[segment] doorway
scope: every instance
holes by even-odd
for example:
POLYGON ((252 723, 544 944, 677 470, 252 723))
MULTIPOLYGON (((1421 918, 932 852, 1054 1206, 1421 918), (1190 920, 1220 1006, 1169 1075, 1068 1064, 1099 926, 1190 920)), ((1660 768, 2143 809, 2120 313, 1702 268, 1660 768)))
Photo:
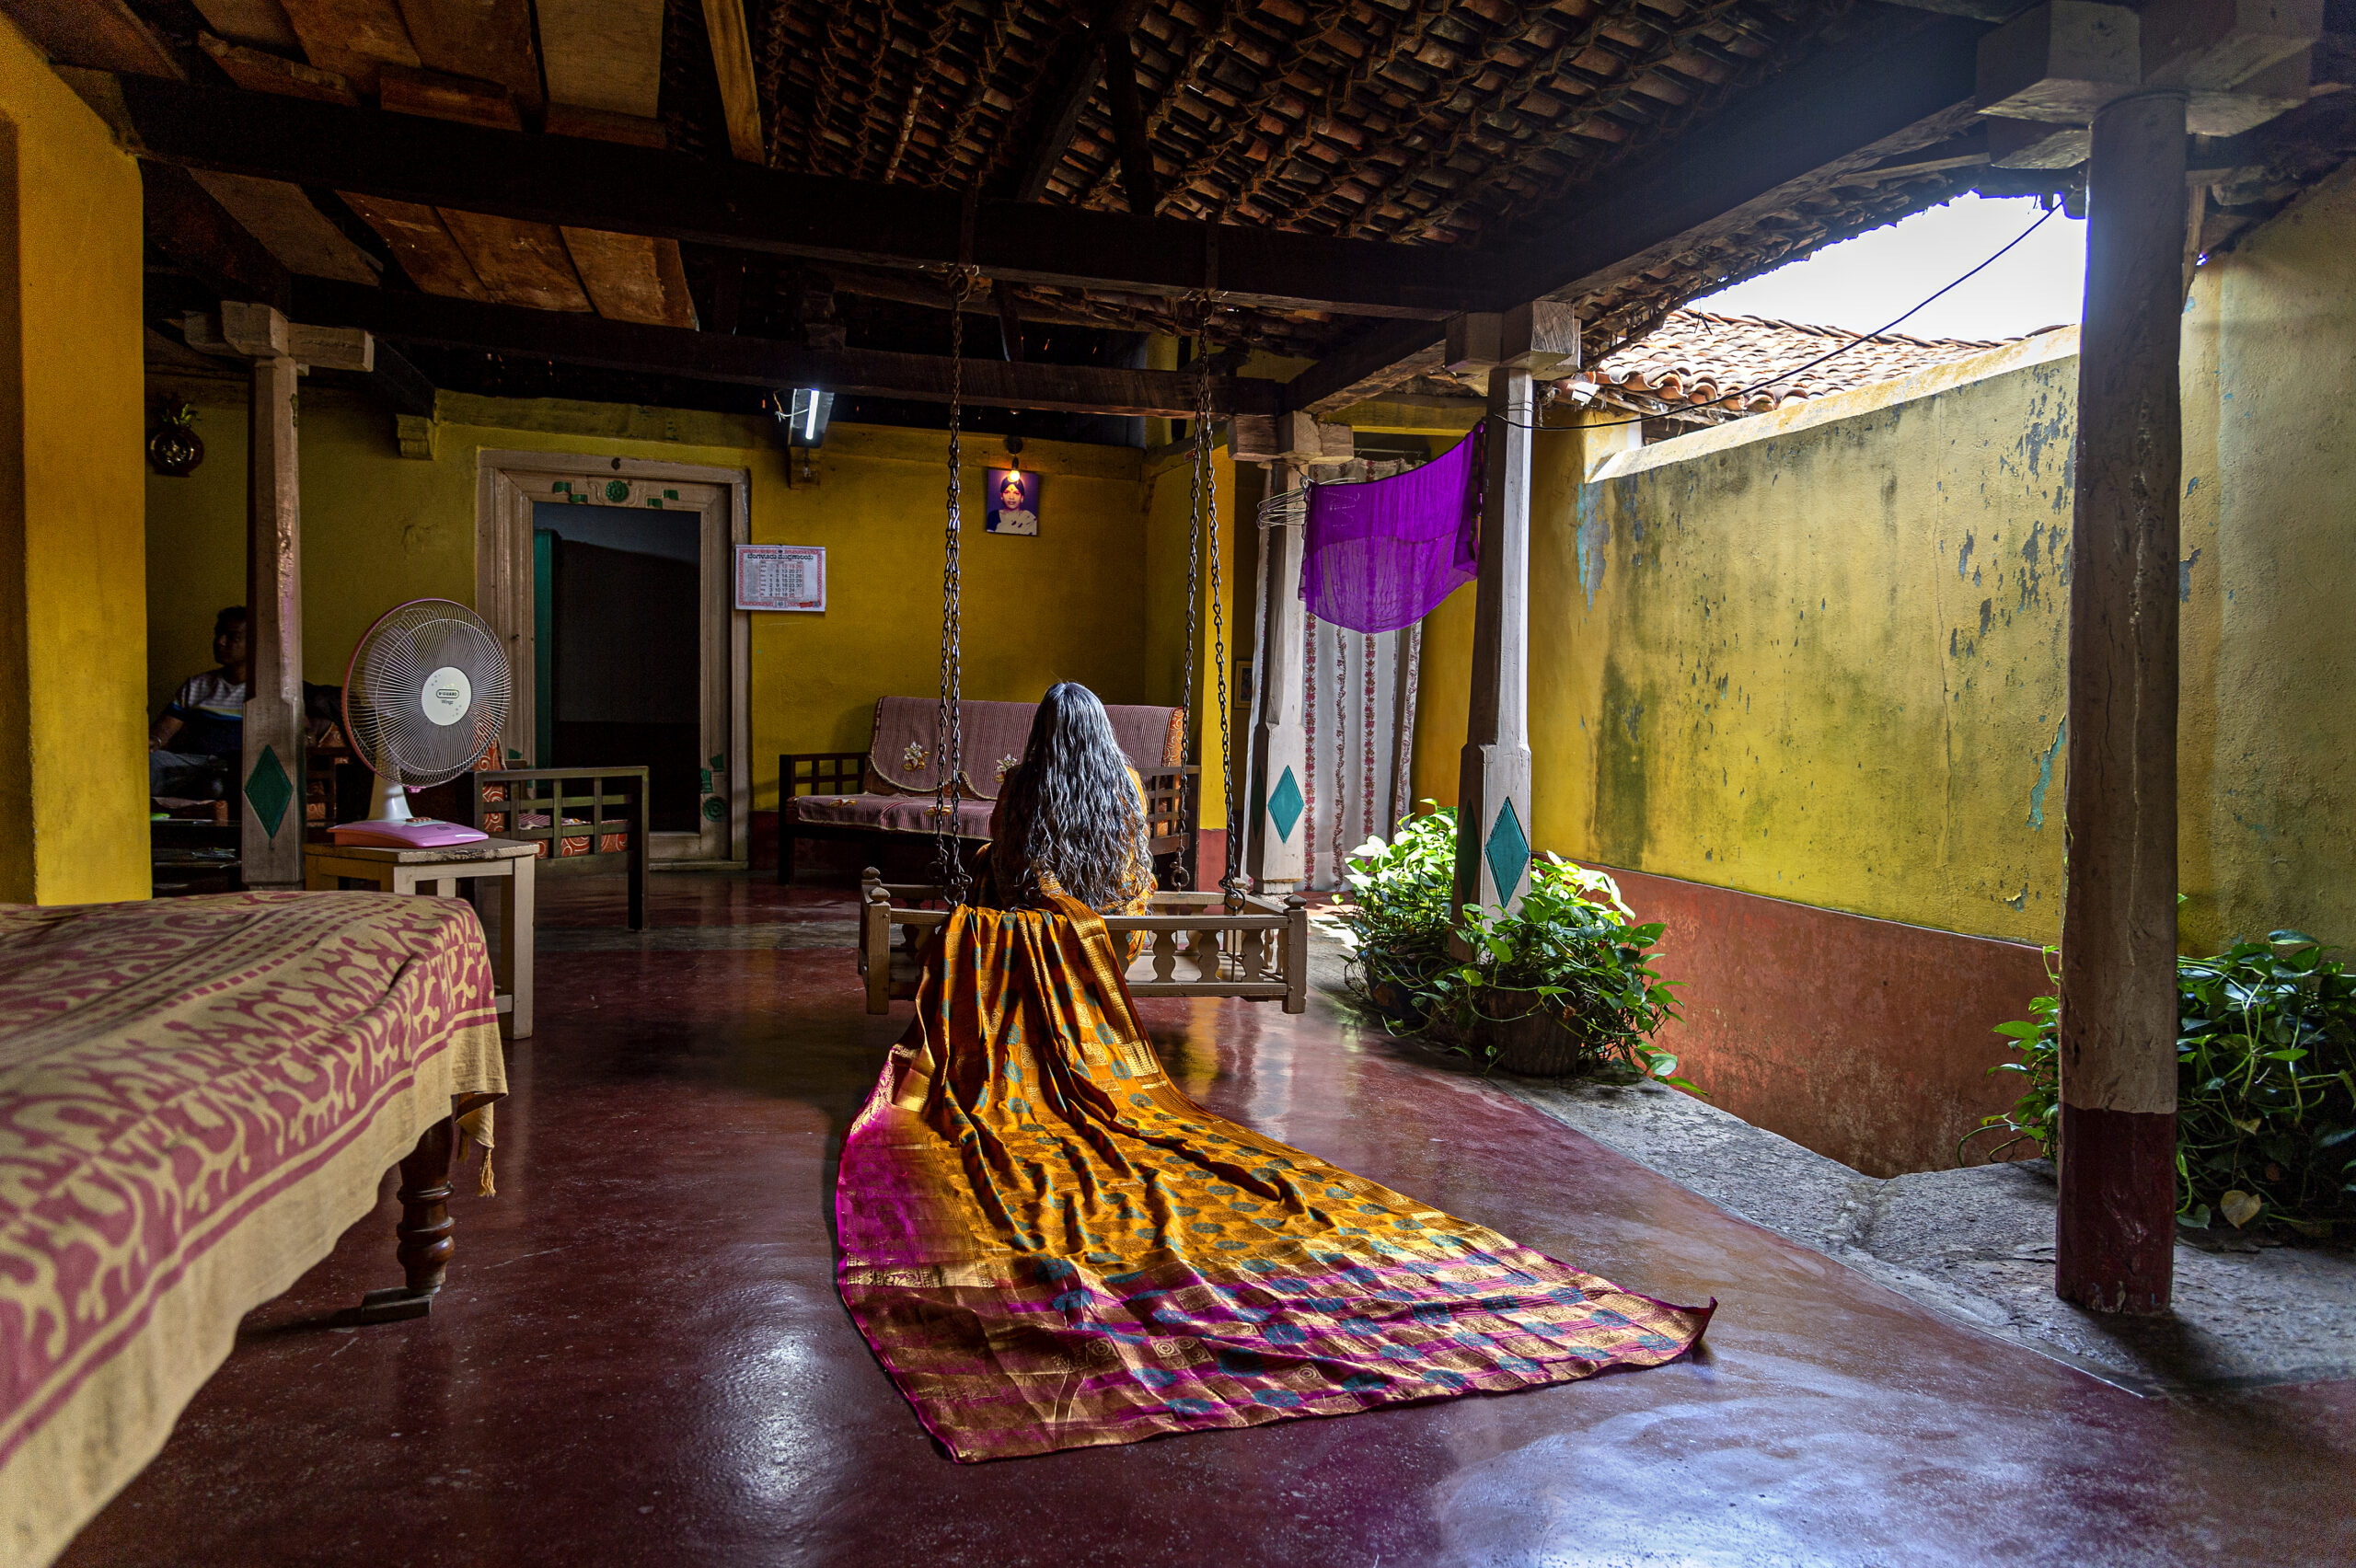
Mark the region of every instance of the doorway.
POLYGON ((742 864, 745 855, 749 781, 746 770, 745 658, 748 617, 733 608, 728 592, 733 547, 746 538, 748 476, 742 470, 528 453, 483 452, 479 457, 478 607, 508 645, 519 679, 504 747, 539 767, 645 766, 649 768, 650 859, 673 865, 742 864))

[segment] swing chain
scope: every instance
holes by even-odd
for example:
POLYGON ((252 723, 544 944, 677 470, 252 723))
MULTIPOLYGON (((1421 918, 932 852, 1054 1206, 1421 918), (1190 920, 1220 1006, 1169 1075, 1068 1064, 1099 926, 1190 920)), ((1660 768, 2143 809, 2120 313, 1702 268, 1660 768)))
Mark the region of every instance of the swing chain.
POLYGON ((963 306, 973 292, 979 270, 966 263, 956 270, 951 281, 952 385, 948 411, 948 471, 942 598, 940 698, 936 722, 936 779, 933 812, 935 877, 952 905, 964 905, 970 896, 970 879, 963 859, 958 804, 962 773, 962 687, 961 467, 963 306))
MULTIPOLYGON (((1219 883, 1229 913, 1241 913, 1247 882, 1237 864, 1234 851, 1242 841, 1233 764, 1225 629, 1221 530, 1211 452, 1212 375, 1209 331, 1214 307, 1207 294, 1202 298, 1196 353, 1198 366, 1193 493, 1198 536, 1207 535, 1213 665, 1219 734, 1223 795, 1229 849, 1219 883)), ((1192 649, 1191 623, 1195 609, 1190 570, 1190 656, 1192 649)), ((1191 657, 1189 707, 1191 715, 1191 657)))

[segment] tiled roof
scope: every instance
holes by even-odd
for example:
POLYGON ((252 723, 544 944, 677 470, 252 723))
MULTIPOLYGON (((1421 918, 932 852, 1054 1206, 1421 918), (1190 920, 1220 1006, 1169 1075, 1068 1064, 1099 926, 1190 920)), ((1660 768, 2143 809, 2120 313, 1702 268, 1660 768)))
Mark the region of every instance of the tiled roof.
POLYGON ((1608 356, 1565 385, 1634 406, 1692 409, 1722 417, 1766 411, 1789 402, 1872 385, 1998 348, 2005 341, 1917 338, 1895 333, 1869 338, 1823 363, 1793 372, 1854 338, 1846 329, 1680 308, 1639 341, 1608 356), (1739 401, 1715 401, 1748 390, 1739 401))

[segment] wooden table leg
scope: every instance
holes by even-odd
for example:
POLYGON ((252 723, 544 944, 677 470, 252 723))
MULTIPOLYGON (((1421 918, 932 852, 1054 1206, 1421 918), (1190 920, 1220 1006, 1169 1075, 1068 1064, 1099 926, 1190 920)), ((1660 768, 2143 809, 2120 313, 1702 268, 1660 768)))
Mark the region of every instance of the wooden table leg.
POLYGON ((500 907, 502 930, 499 959, 494 973, 498 986, 511 997, 510 1032, 512 1039, 528 1038, 534 1030, 532 1009, 536 871, 532 859, 521 858, 508 861, 509 874, 501 880, 500 907))

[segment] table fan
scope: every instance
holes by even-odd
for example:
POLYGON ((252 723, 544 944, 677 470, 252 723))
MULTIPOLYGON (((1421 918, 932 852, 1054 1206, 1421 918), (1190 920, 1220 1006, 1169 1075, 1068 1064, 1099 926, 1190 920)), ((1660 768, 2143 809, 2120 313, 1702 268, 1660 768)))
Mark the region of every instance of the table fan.
POLYGON ((344 724, 352 747, 375 774, 369 821, 336 825, 330 834, 339 844, 427 849, 483 841, 489 835, 465 824, 411 816, 408 790, 445 782, 471 770, 502 732, 513 698, 511 665, 493 630, 469 609, 450 600, 422 599, 401 604, 380 617, 359 640, 352 656, 343 690, 344 724))

